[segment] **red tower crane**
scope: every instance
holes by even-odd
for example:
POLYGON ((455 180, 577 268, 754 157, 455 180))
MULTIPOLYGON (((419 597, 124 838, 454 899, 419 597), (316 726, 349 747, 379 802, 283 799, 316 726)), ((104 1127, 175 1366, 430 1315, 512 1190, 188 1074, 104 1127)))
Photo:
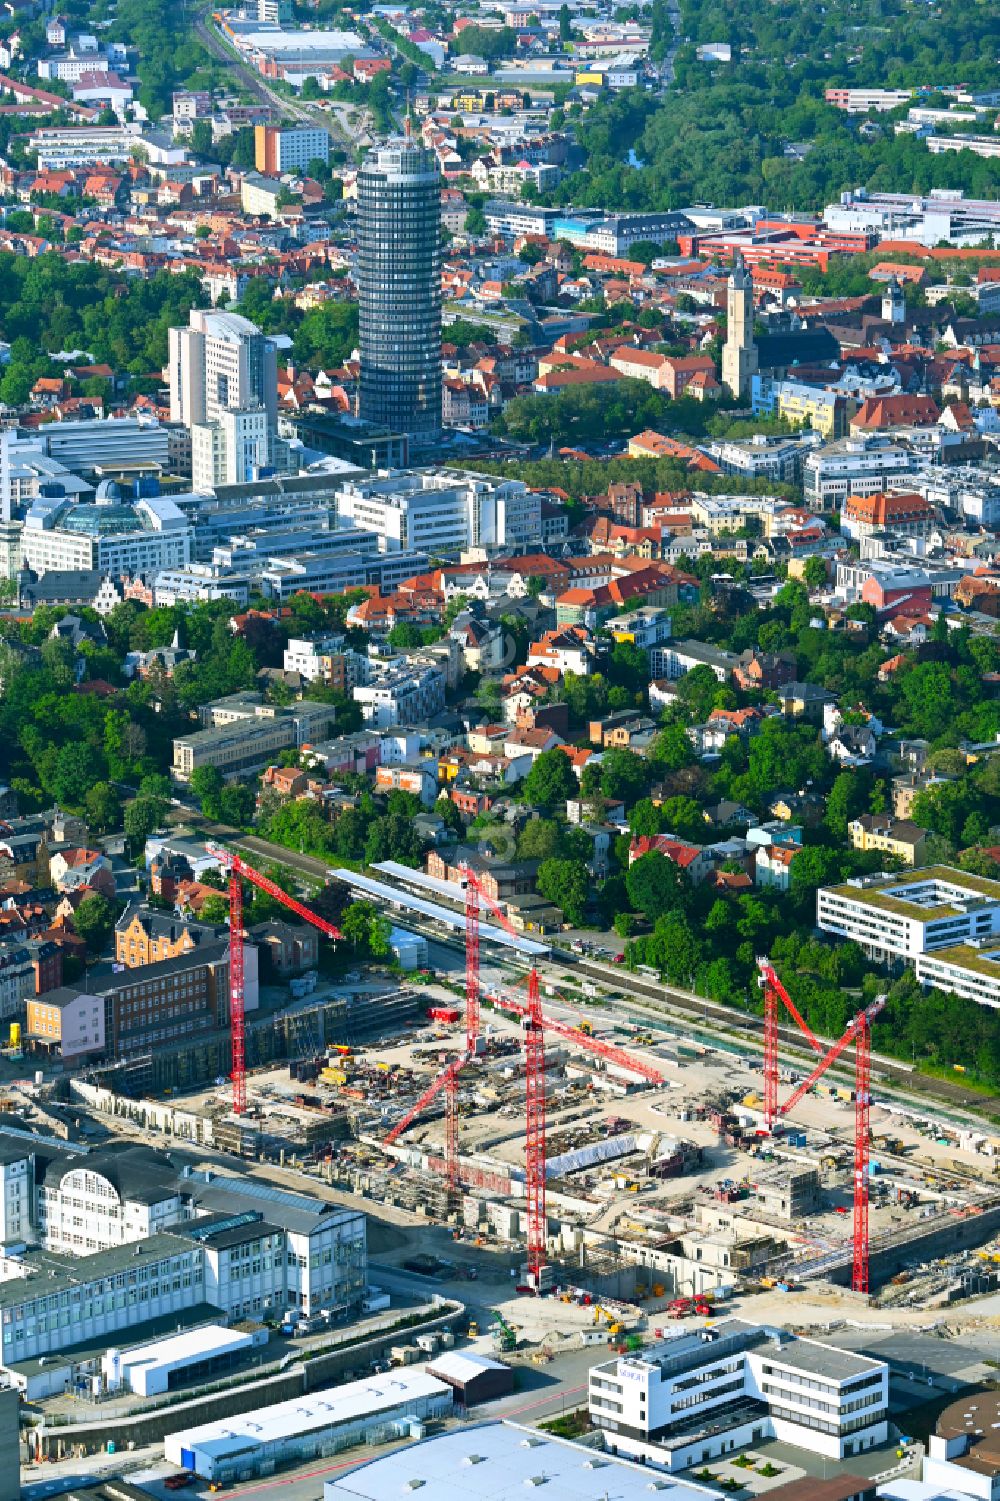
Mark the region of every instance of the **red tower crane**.
MULTIPOLYGON (((527 1210, 527 1266, 533 1287, 539 1288, 546 1257, 546 1112, 544 1035, 547 1030, 570 1039, 588 1051, 657 1085, 665 1082, 662 1073, 646 1061, 542 1012, 537 969, 533 965, 527 977, 527 995, 524 1001, 503 992, 490 995, 491 1001, 521 1018, 524 1025, 526 1098, 525 1169, 527 1210)), ((485 890, 478 874, 466 867, 466 1051, 447 1066, 384 1139, 388 1146, 394 1143, 442 1089, 445 1093, 445 1174, 455 1187, 461 1177, 473 1182, 489 1177, 481 1186, 493 1187, 497 1177, 458 1167, 456 1094, 458 1077, 464 1065, 476 1056, 479 1033, 481 991, 479 929, 479 909, 484 903, 502 928, 515 939, 521 938, 498 903, 485 890)))
POLYGON ((886 996, 881 994, 849 1021, 842 1036, 825 1051, 792 1002, 769 962, 758 960, 765 996, 765 1124, 771 1132, 777 1119, 790 1113, 820 1078, 851 1044, 855 1045, 855 1125, 853 1191, 852 1289, 867 1294, 869 1290, 869 1186, 871 1079, 871 1024, 886 1006, 886 996), (777 1051, 778 1035, 777 1012, 779 998, 785 1004, 814 1048, 821 1056, 810 1074, 800 1082, 783 1104, 777 1102, 777 1051))
POLYGON ((242 883, 245 879, 258 889, 268 894, 334 941, 343 938, 340 930, 283 890, 278 884, 242 860, 239 855, 221 846, 209 844, 205 847, 229 870, 229 941, 230 953, 229 980, 232 1059, 233 1109, 235 1115, 246 1113, 246 1072, 243 901, 242 883))
POLYGON ((764 995, 764 1112, 766 1129, 771 1132, 779 1113, 777 1097, 778 1087, 778 1030, 779 1002, 784 1004, 816 1052, 822 1053, 822 1047, 789 995, 770 962, 765 959, 757 959, 764 995))

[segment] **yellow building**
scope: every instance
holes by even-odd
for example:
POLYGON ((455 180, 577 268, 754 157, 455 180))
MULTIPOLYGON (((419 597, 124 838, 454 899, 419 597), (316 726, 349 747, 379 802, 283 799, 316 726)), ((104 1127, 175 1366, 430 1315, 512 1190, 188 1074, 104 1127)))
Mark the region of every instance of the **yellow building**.
POLYGON ((775 393, 777 400, 777 414, 790 423, 808 427, 828 438, 835 438, 845 435, 847 428, 847 406, 843 397, 822 388, 812 388, 802 383, 784 381, 777 384, 775 393))
POLYGON ((876 851, 894 856, 909 866, 922 866, 925 856, 926 830, 910 821, 897 819, 888 814, 871 815, 866 813, 852 821, 847 828, 852 848, 864 851, 876 851))

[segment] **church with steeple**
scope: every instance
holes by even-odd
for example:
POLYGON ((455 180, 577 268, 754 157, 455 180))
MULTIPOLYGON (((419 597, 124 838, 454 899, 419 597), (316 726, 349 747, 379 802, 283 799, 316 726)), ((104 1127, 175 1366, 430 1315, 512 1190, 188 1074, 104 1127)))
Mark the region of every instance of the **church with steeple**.
POLYGON ((749 397, 753 376, 758 372, 758 354, 754 339, 754 312, 752 276, 741 255, 737 252, 727 288, 727 334, 722 356, 722 382, 734 398, 749 397))

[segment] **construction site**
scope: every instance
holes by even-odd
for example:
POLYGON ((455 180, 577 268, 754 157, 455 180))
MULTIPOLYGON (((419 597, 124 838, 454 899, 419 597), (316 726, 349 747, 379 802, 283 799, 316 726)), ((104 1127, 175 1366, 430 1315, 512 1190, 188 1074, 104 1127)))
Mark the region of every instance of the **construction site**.
MULTIPOLYGON (((956 1111, 948 1118, 880 1084, 871 1046, 882 999, 858 1014, 831 1047, 815 1039, 767 961, 759 961, 765 1014, 759 1051, 643 1007, 641 1021, 610 964, 606 984, 582 982, 571 966, 514 932, 471 873, 464 889, 464 971, 399 993, 407 999, 395 1036, 309 1047, 288 1062, 248 1066, 241 992, 242 883, 267 880, 229 854, 232 959, 232 1078, 164 1100, 121 1093, 111 1081, 74 1083, 76 1097, 124 1130, 139 1129, 315 1178, 379 1216, 398 1210, 401 1221, 441 1227, 470 1277, 502 1274, 520 1299, 557 1290, 571 1328, 632 1327, 642 1319, 707 1314, 723 1300, 829 1289, 855 1305, 934 1307, 986 1293, 1000 1284, 991 1238, 1000 1232, 1000 1189, 989 1159, 1000 1144, 956 1111), (791 1017, 803 1039, 793 1058, 780 1040, 779 1018, 791 1017)), ((306 905, 279 892, 279 900, 336 942, 338 930, 306 905)), ((438 1249, 421 1274, 448 1279, 454 1258, 438 1249)))

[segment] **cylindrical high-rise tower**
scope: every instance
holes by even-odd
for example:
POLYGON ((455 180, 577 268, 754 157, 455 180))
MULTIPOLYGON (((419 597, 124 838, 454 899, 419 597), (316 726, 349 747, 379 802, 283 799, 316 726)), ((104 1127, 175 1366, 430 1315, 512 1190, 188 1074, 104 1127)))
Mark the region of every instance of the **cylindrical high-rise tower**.
POLYGON ((360 417, 399 432, 419 436, 433 435, 441 429, 441 266, 440 179, 433 156, 407 134, 371 151, 358 172, 359 255, 358 260, 361 378, 360 417))

